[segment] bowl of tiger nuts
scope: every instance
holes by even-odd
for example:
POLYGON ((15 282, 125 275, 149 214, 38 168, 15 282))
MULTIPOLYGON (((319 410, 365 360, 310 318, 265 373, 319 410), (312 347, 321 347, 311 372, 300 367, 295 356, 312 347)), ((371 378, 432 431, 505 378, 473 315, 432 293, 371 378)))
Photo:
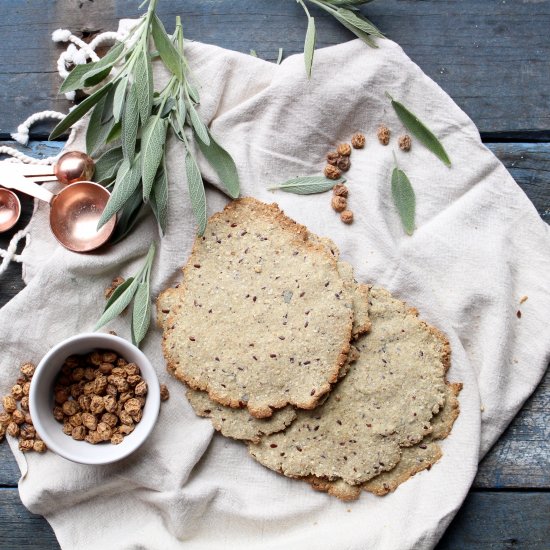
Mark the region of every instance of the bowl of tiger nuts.
POLYGON ((30 413, 36 430, 49 449, 61 456, 75 462, 94 465, 107 464, 123 459, 137 449, 150 434, 156 422, 160 406, 160 387, 155 371, 149 360, 136 346, 117 336, 100 333, 89 333, 75 336, 61 342, 51 349, 38 364, 30 387, 29 402, 30 413))

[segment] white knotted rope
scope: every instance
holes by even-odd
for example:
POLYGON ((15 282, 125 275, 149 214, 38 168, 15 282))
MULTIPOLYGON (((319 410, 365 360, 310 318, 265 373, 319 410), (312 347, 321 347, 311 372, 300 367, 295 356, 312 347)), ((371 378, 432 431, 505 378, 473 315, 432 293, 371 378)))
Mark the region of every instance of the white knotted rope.
MULTIPOLYGON (((99 34, 88 44, 65 29, 58 29, 52 33, 52 41, 57 42, 69 43, 66 50, 61 53, 57 62, 57 68, 60 75, 63 79, 68 76, 70 67, 87 63, 88 59, 95 62, 101 58, 94 51, 99 47, 125 38, 115 32, 107 32, 99 34)), ((37 122, 45 120, 61 120, 67 115, 54 111, 47 110, 30 115, 23 123, 19 125, 16 132, 10 135, 14 140, 24 146, 28 145, 30 128, 37 122)), ((0 256, 3 260, 0 264, 0 276, 6 271, 11 262, 22 262, 21 255, 16 253, 19 244, 23 239, 27 239, 23 248, 29 244, 29 234, 27 228, 17 232, 12 238, 6 250, 0 249, 0 256)), ((10 146, 0 146, 0 156, 5 155, 9 157, 8 162, 17 162, 36 165, 50 165, 56 162, 61 154, 41 159, 34 158, 10 146)), ((80 126, 81 122, 73 126, 65 147, 69 146, 74 141, 76 129, 80 126)), ((68 92, 64 95, 69 100, 74 102, 75 92, 68 92)))

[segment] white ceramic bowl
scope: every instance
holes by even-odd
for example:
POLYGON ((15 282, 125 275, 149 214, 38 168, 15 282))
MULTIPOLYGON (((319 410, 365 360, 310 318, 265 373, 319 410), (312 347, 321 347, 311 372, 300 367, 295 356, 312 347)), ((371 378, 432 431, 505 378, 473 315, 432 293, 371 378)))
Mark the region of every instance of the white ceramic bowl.
POLYGON ((94 465, 111 463, 122 459, 137 449, 145 440, 152 430, 157 419, 160 406, 160 389, 156 374, 149 360, 138 348, 122 338, 112 335, 100 333, 85 333, 60 342, 47 353, 38 365, 32 380, 29 398, 29 409, 36 430, 50 450, 65 458, 75 462, 94 465), (136 426, 134 431, 124 438, 123 442, 117 445, 107 442, 94 445, 84 441, 77 441, 63 433, 61 423, 57 422, 53 416, 54 399, 53 390, 55 379, 67 357, 74 354, 84 354, 98 349, 111 350, 118 353, 128 361, 136 363, 141 368, 141 375, 148 385, 148 391, 141 421, 136 426))

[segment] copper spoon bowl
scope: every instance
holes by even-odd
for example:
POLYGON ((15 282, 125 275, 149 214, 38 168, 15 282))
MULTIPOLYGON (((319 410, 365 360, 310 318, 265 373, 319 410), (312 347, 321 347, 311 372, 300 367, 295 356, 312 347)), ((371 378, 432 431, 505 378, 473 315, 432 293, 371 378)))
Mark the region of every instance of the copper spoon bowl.
POLYGON ((57 194, 53 194, 45 188, 24 178, 19 178, 6 182, 5 186, 22 192, 49 203, 50 207, 50 227, 55 238, 63 246, 69 250, 76 252, 87 252, 97 249, 109 239, 116 225, 116 216, 113 216, 98 232, 97 225, 103 211, 110 197, 109 191, 101 185, 87 181, 82 181, 68 185, 57 194))
POLYGON ((7 231, 15 225, 19 219, 21 212, 21 205, 19 199, 15 193, 7 189, 0 188, 0 233, 7 231))

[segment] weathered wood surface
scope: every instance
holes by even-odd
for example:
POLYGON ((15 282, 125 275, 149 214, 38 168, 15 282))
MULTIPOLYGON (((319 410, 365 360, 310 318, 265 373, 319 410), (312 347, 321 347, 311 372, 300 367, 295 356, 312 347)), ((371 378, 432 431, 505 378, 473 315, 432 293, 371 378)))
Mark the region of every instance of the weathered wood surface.
MULTIPOLYGON (((462 106, 487 136, 545 139, 550 137, 550 95, 548 89, 548 76, 550 72, 550 41, 547 36, 550 25, 550 0, 505 1, 501 0, 380 0, 367 6, 365 12, 389 37, 397 41, 411 57, 462 106)), ((136 17, 139 13, 137 0, 1 0, 2 15, 0 49, 0 138, 5 139, 27 115, 43 109, 67 110, 69 104, 56 93, 60 83, 56 70, 56 60, 62 49, 50 41, 51 32, 59 27, 92 33, 116 29, 120 17, 136 17)), ((302 51, 306 20, 299 5, 293 0, 181 0, 159 2, 159 13, 170 29, 176 14, 183 15, 186 37, 245 52, 255 49, 260 57, 274 61, 279 47, 283 47, 286 55, 302 51)), ((318 46, 333 45, 353 36, 327 15, 312 7, 318 26, 318 46)), ((34 135, 44 135, 44 129, 37 128, 34 135)))
MULTIPOLYGON (((533 492, 517 493, 480 492, 470 494, 436 550, 547 550, 550 533, 547 511, 550 507, 550 494, 533 492)), ((20 502, 16 489, 0 489, 0 550, 52 550, 60 548, 49 524, 40 517, 29 513, 20 502)))

